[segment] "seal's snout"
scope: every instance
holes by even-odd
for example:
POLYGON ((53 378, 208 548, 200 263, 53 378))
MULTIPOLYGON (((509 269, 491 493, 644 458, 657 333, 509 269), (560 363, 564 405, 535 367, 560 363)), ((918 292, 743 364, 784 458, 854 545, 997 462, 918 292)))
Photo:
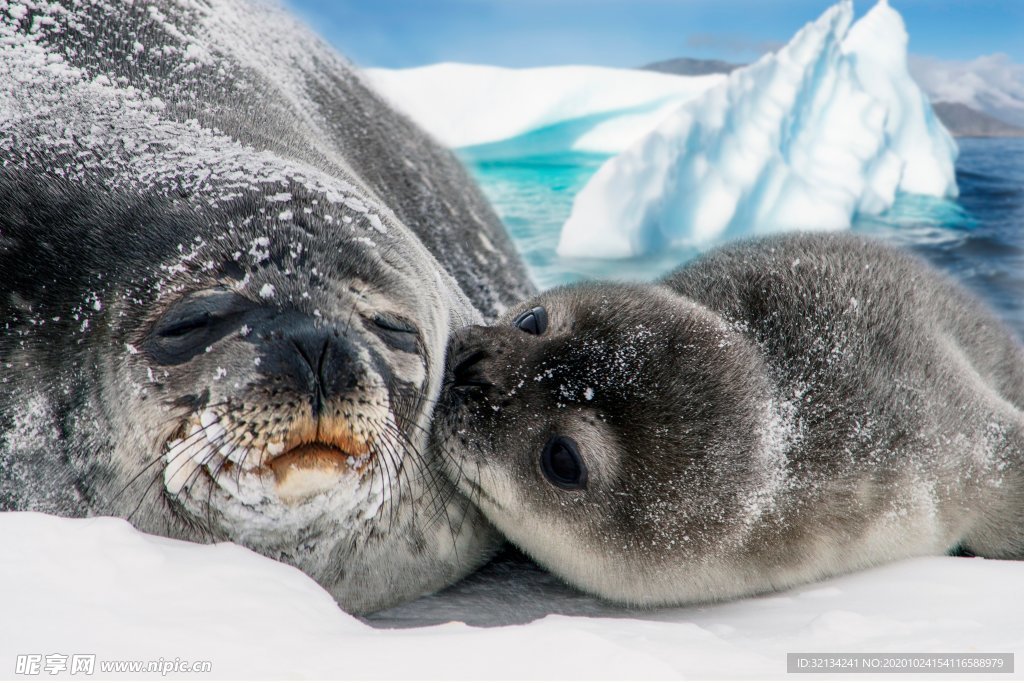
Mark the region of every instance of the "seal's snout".
POLYGON ((493 386, 493 382, 485 371, 484 362, 490 358, 490 353, 487 348, 485 341, 477 331, 487 328, 470 327, 460 331, 453 340, 449 350, 448 371, 446 375, 447 383, 452 390, 459 391, 465 391, 476 388, 493 386))
POLYGON ((327 403, 354 390, 358 384, 356 353, 349 335, 342 335, 336 327, 318 327, 310 320, 289 330, 271 344, 268 353, 272 366, 281 369, 280 378, 298 394, 308 396, 313 416, 319 418, 327 403))
POLYGON ((374 401, 366 392, 368 382, 367 371, 359 362, 359 340, 352 330, 311 317, 294 314, 281 317, 259 335, 262 342, 263 372, 272 395, 292 397, 274 409, 275 413, 286 415, 287 429, 282 430, 278 438, 269 440, 266 457, 261 460, 274 474, 279 496, 287 500, 301 500, 316 492, 329 489, 339 477, 353 471, 361 472, 367 464, 376 429, 368 425, 359 425, 367 415, 367 404, 374 401))
MULTIPOLYGON (((356 328, 299 311, 266 307, 251 307, 227 322, 240 326, 235 338, 252 347, 254 363, 248 375, 246 388, 225 399, 206 393, 206 400, 189 414, 167 445, 165 460, 171 466, 167 489, 176 496, 195 485, 195 470, 205 470, 216 484, 236 496, 248 496, 244 484, 249 475, 260 482, 261 496, 266 492, 265 481, 271 476, 278 499, 287 504, 299 504, 366 472, 385 439, 395 429, 386 388, 370 359, 365 337, 356 328)), ((159 324, 157 330, 170 339, 157 349, 160 353, 206 342, 214 336, 206 332, 212 314, 198 318, 189 307, 186 332, 178 332, 179 323, 168 332, 159 324), (189 334, 198 340, 178 339, 189 334)), ((189 305, 204 314, 212 307, 199 298, 189 305)))
POLYGON ((481 349, 466 349, 456 361, 451 374, 451 385, 455 389, 484 386, 491 386, 492 382, 488 380, 482 370, 481 361, 487 358, 487 352, 481 349))

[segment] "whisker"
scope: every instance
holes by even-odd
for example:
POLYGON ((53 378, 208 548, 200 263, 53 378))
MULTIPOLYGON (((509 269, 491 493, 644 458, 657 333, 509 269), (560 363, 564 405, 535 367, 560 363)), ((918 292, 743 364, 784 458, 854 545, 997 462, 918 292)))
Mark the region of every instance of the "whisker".
MULTIPOLYGON (((130 522, 148 498, 155 484, 166 474, 169 480, 173 480, 182 469, 193 459, 190 450, 203 439, 208 439, 208 430, 222 423, 225 416, 221 415, 218 421, 204 427, 200 425, 199 429, 179 440, 175 447, 181 450, 165 463, 164 467, 156 471, 153 477, 139 498, 134 508, 127 518, 130 522), (173 472, 167 473, 176 463, 177 465, 173 472)), ((153 458, 135 475, 128 481, 111 500, 112 502, 121 496, 138 478, 155 465, 165 460, 169 452, 163 452, 153 458)), ((190 474, 182 486, 182 491, 191 488, 202 473, 205 463, 197 463, 196 471, 190 474)), ((251 408, 229 416, 233 421, 254 413, 257 409, 251 408)), ((231 406, 229 400, 204 406, 203 411, 216 407, 231 406)), ((175 418, 184 426, 187 419, 198 411, 194 411, 175 418)), ((237 425, 225 433, 228 434, 243 425, 237 425)), ((210 448, 219 450, 219 446, 211 443, 210 448)))
POLYGON ((409 457, 417 461, 422 477, 428 477, 429 509, 428 525, 437 524, 444 516, 457 558, 458 556, 457 537, 462 528, 468 508, 463 508, 460 522, 457 528, 454 524, 448 511, 449 505, 452 499, 458 492, 452 485, 444 486, 440 485, 440 475, 433 466, 432 461, 428 460, 411 441, 407 434, 398 430, 395 426, 388 424, 383 425, 386 432, 404 441, 407 448, 409 457), (444 489, 448 489, 447 494, 442 493, 444 489))

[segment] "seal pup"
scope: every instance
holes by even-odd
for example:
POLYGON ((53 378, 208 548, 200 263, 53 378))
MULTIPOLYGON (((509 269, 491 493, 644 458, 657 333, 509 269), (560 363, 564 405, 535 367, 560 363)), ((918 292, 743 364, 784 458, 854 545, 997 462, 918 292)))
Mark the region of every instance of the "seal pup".
POLYGON ((143 531, 196 541, 231 540, 306 571, 351 612, 372 612, 448 585, 480 565, 498 541, 493 529, 438 473, 426 439, 443 371, 444 348, 451 330, 490 318, 534 290, 498 219, 455 158, 381 101, 338 55, 274 5, 238 0, 180 0, 163 3, 10 3, 0 13, 0 510, 39 510, 62 515, 125 516, 143 531))
POLYGON ((952 282, 915 258, 856 236, 798 235, 743 242, 717 249, 652 285, 591 284, 553 289, 510 311, 492 327, 470 327, 453 338, 446 385, 435 421, 436 440, 447 451, 447 474, 512 542, 571 585, 614 601, 640 606, 698 603, 762 593, 910 556, 961 552, 993 558, 1022 558, 1024 551, 1024 354, 1018 341, 985 307, 952 282))

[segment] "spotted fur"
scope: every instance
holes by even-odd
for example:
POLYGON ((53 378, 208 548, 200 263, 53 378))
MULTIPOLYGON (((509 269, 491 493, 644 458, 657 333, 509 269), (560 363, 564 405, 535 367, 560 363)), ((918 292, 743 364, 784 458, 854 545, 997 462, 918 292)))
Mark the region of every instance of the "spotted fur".
POLYGON ((1024 559, 1024 352, 1018 340, 975 298, 921 261, 869 240, 853 236, 801 235, 754 240, 720 248, 652 285, 590 284, 556 289, 525 302, 491 326, 469 328, 453 339, 451 357, 476 360, 448 378, 435 428, 448 457, 447 474, 502 532, 540 563, 579 588, 615 601, 644 606, 708 602, 770 591, 910 556, 962 552, 995 558, 1024 559), (565 491, 546 481, 538 461, 544 445, 555 434, 576 441, 589 474, 586 489, 565 491), (550 321, 544 334, 530 335, 511 325, 517 313, 543 305, 550 321))
POLYGON ((439 474, 426 440, 450 331, 492 317, 534 290, 495 214, 455 159, 377 97, 343 59, 275 5, 239 0, 128 3, 96 1, 17 3, 0 15, 0 510, 33 509, 64 515, 119 515, 150 532, 189 540, 234 541, 305 570, 349 610, 367 613, 448 585, 482 563, 497 541, 493 530, 439 474))

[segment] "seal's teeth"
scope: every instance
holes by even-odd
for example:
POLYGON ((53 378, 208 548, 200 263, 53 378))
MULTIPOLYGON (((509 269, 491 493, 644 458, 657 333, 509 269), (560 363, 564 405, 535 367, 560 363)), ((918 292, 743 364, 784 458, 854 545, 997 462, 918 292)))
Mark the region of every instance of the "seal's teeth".
POLYGON ((180 466, 184 462, 190 460, 202 464, 215 452, 211 444, 203 438, 193 438, 182 440, 177 440, 169 443, 170 447, 164 457, 164 461, 171 467, 180 466))
POLYGON ((191 458, 197 463, 201 465, 205 465, 218 454, 209 444, 201 444, 192 449, 191 458))
POLYGON ((174 496, 178 496, 188 487, 188 483, 198 466, 190 460, 187 460, 183 463, 175 463, 164 468, 164 485, 169 494, 174 496))
POLYGON ((266 446, 266 450, 269 455, 273 457, 281 454, 285 450, 283 441, 269 441, 266 446))
POLYGON ((187 439, 176 439, 168 442, 168 449, 164 455, 164 460, 166 463, 170 463, 174 461, 188 449, 187 439))
POLYGON ((207 439, 212 442, 219 441, 225 435, 226 431, 219 418, 214 412, 207 410, 200 415, 200 423, 207 439))
POLYGON ((225 444, 218 447, 222 456, 223 456, 233 463, 240 464, 245 460, 248 453, 248 449, 240 445, 225 444))
POLYGON ((220 423, 215 423, 206 429, 205 433, 208 441, 213 442, 220 441, 226 433, 225 429, 220 423))
POLYGON ((223 468, 225 460, 217 451, 211 449, 207 454, 201 464, 205 467, 212 476, 216 476, 223 468))

